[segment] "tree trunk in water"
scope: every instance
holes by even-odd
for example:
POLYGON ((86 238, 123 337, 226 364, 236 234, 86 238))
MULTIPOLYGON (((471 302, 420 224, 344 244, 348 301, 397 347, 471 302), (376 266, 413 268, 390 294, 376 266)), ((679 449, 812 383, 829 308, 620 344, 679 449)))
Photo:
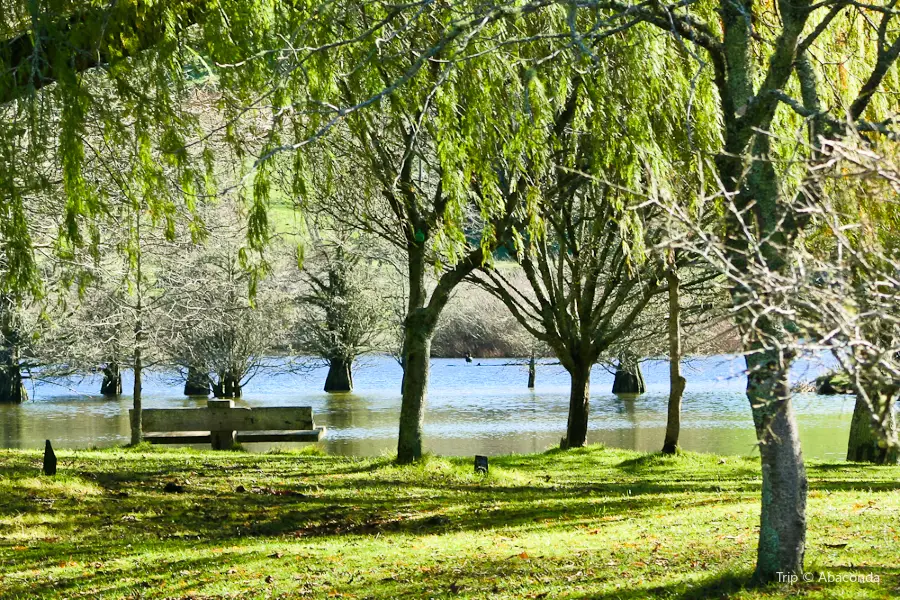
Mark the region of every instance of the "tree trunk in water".
POLYGON ((791 401, 786 366, 779 366, 778 356, 772 351, 757 351, 747 357, 748 375, 747 395, 751 404, 761 455, 762 483, 762 499, 757 564, 754 579, 758 582, 778 581, 783 574, 802 574, 805 549, 807 480, 801 449, 798 429, 791 401))
POLYGON ((590 389, 590 375, 591 365, 576 364, 570 375, 571 379, 570 390, 570 398, 566 436, 562 441, 561 445, 562 449, 581 447, 585 446, 588 424, 590 389))
POLYGON ((223 399, 240 398, 242 394, 242 388, 239 379, 230 372, 222 376, 219 382, 213 383, 212 388, 213 394, 215 398, 223 399))
MULTIPOLYGON (((896 449, 887 448, 881 444, 879 439, 873 430, 871 411, 862 398, 858 394, 851 423, 846 461, 869 462, 877 464, 896 464, 898 460, 898 453, 896 449)), ((893 432, 897 428, 892 408, 888 413, 887 427, 893 432)), ((870 393, 870 398, 877 396, 870 393)))
POLYGON ((20 404, 24 402, 29 398, 23 382, 16 348, 11 348, 0 348, 0 404, 20 404))
POLYGON ((682 354, 680 319, 679 290, 680 282, 674 268, 667 273, 668 286, 669 314, 668 332, 669 338, 670 388, 666 431, 662 450, 663 454, 674 454, 677 450, 680 432, 680 420, 682 396, 686 386, 686 379, 681 375, 680 362, 682 354))
POLYGON ((184 389, 184 395, 189 396, 209 396, 210 392, 210 383, 208 374, 204 373, 194 366, 188 367, 188 373, 184 389))
POLYGON ((422 457, 422 432, 430 366, 431 333, 421 325, 413 322, 408 317, 404 342, 404 370, 402 386, 402 398, 398 444, 397 463, 408 464, 422 457))
POLYGON ((536 373, 535 356, 533 351, 529 362, 528 379, 528 389, 534 389, 535 385, 536 373))
POLYGON ((644 393, 646 389, 644 380, 637 357, 627 353, 622 355, 619 359, 612 390, 613 394, 640 394, 644 393))
POLYGON ((118 363, 112 362, 107 364, 103 369, 104 378, 101 387, 100 394, 108 396, 118 396, 122 394, 122 385, 120 369, 118 363))
POLYGON ((329 369, 323 391, 331 393, 351 392, 353 388, 352 373, 352 362, 344 359, 335 357, 329 361, 329 369))
POLYGON ((142 353, 139 344, 134 351, 134 376, 133 399, 133 407, 131 429, 131 445, 138 445, 142 440, 142 353))

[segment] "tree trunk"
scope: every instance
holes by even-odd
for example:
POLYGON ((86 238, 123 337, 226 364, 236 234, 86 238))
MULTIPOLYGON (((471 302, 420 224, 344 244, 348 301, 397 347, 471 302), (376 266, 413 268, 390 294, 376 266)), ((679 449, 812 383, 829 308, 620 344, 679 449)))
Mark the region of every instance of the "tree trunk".
POLYGON ((18 354, 15 347, 8 347, 6 348, 0 348, 0 404, 20 404, 24 402, 29 398, 23 382, 18 358, 18 354))
POLYGON ((613 394, 643 394, 646 390, 644 379, 637 358, 629 355, 623 355, 619 360, 612 390, 613 394))
POLYGON ((324 392, 334 393, 351 392, 353 388, 352 373, 352 362, 336 356, 329 361, 329 369, 324 388, 324 392))
POLYGON ((680 422, 682 397, 686 386, 686 379, 681 375, 680 363, 682 356, 679 295, 679 281, 677 273, 673 267, 667 274, 668 286, 669 314, 668 333, 669 339, 670 391, 668 405, 667 423, 662 453, 667 454, 673 454, 677 451, 680 432, 680 422))
POLYGON ((134 365, 133 404, 131 440, 132 446, 142 442, 143 435, 142 420, 142 345, 144 340, 143 323, 142 270, 141 235, 141 215, 139 211, 135 213, 135 232, 137 243, 137 248, 135 266, 135 284, 136 294, 135 321, 134 365))
POLYGON ((212 384, 212 391, 215 398, 220 399, 225 399, 240 398, 242 394, 242 388, 239 379, 230 372, 226 372, 219 381, 212 384))
POLYGON ((139 341, 134 348, 134 376, 133 399, 133 407, 131 429, 131 445, 138 445, 142 440, 142 352, 139 341))
POLYGON ((528 389, 534 389, 535 387, 536 372, 535 355, 533 351, 529 362, 528 379, 528 389))
POLYGON ((401 464, 407 464, 419 459, 423 454, 422 435, 430 365, 431 332, 423 325, 407 317, 403 350, 404 354, 404 370, 402 386, 402 395, 397 462, 401 464))
POLYGON ((757 563, 754 579, 759 582, 778 581, 781 575, 802 573, 805 550, 807 481, 802 455, 799 434, 790 396, 786 366, 780 366, 774 351, 757 351, 747 357, 748 375, 747 395, 751 404, 761 455, 762 483, 762 500, 757 563))
MULTIPOLYGON (((873 430, 871 412, 863 399, 857 395, 852 419, 846 461, 867 462, 878 464, 895 464, 899 461, 897 449, 884 446, 873 430)), ((891 431, 895 431, 896 425, 893 409, 889 409, 887 426, 891 431)), ((869 397, 875 397, 871 392, 869 397)))
POLYGON ((104 378, 101 384, 100 394, 107 396, 118 396, 122 394, 122 382, 120 369, 118 363, 114 362, 109 362, 103 369, 104 378))
POLYGON ((590 387, 590 378, 591 364, 587 365, 576 363, 574 368, 570 372, 571 381, 570 386, 570 397, 566 437, 562 441, 561 445, 562 449, 581 447, 585 446, 588 426, 590 387))
POLYGON ((230 376, 230 398, 242 398, 242 388, 239 377, 233 373, 230 376))
POLYGON ((188 369, 187 379, 184 388, 184 395, 189 396, 209 396, 210 392, 210 385, 209 376, 196 367, 190 366, 188 369))

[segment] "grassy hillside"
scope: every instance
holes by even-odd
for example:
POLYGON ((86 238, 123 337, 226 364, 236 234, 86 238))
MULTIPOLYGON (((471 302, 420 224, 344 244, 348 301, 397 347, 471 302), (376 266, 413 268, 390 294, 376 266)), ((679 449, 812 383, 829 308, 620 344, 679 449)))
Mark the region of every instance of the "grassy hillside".
POLYGON ((39 453, 9 450, 0 453, 0 595, 4 598, 64 597, 69 598, 386 598, 409 597, 448 598, 773 598, 795 593, 807 598, 888 598, 896 595, 900 581, 898 526, 900 468, 811 463, 807 567, 815 580, 758 589, 744 588, 754 563, 759 496, 758 465, 755 460, 695 454, 666 457, 593 447, 575 451, 492 458, 488 477, 473 474, 470 459, 431 458, 418 466, 396 467, 387 459, 356 459, 295 454, 218 453, 139 447, 135 449, 60 453, 60 474, 53 478, 41 476, 39 453), (828 582, 852 575, 878 575, 880 583, 828 582))

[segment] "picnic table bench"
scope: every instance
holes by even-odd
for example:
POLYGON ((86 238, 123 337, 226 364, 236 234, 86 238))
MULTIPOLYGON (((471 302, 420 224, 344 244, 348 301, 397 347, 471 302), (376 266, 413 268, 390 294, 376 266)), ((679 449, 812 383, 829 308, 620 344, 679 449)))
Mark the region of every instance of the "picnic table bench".
POLYGON ((142 411, 143 439, 153 444, 188 444, 209 443, 217 450, 231 449, 236 443, 253 442, 318 442, 326 433, 325 426, 315 427, 311 407, 271 407, 257 408, 235 407, 232 400, 208 400, 205 408, 147 409, 142 411))

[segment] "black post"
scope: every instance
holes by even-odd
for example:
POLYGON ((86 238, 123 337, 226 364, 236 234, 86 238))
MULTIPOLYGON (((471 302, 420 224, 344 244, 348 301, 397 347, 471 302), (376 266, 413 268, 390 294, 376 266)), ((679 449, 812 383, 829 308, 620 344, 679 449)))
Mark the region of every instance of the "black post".
POLYGON ((54 476, 57 471, 57 459, 51 444, 50 440, 46 440, 45 446, 45 450, 43 458, 43 473, 48 476, 54 476))

